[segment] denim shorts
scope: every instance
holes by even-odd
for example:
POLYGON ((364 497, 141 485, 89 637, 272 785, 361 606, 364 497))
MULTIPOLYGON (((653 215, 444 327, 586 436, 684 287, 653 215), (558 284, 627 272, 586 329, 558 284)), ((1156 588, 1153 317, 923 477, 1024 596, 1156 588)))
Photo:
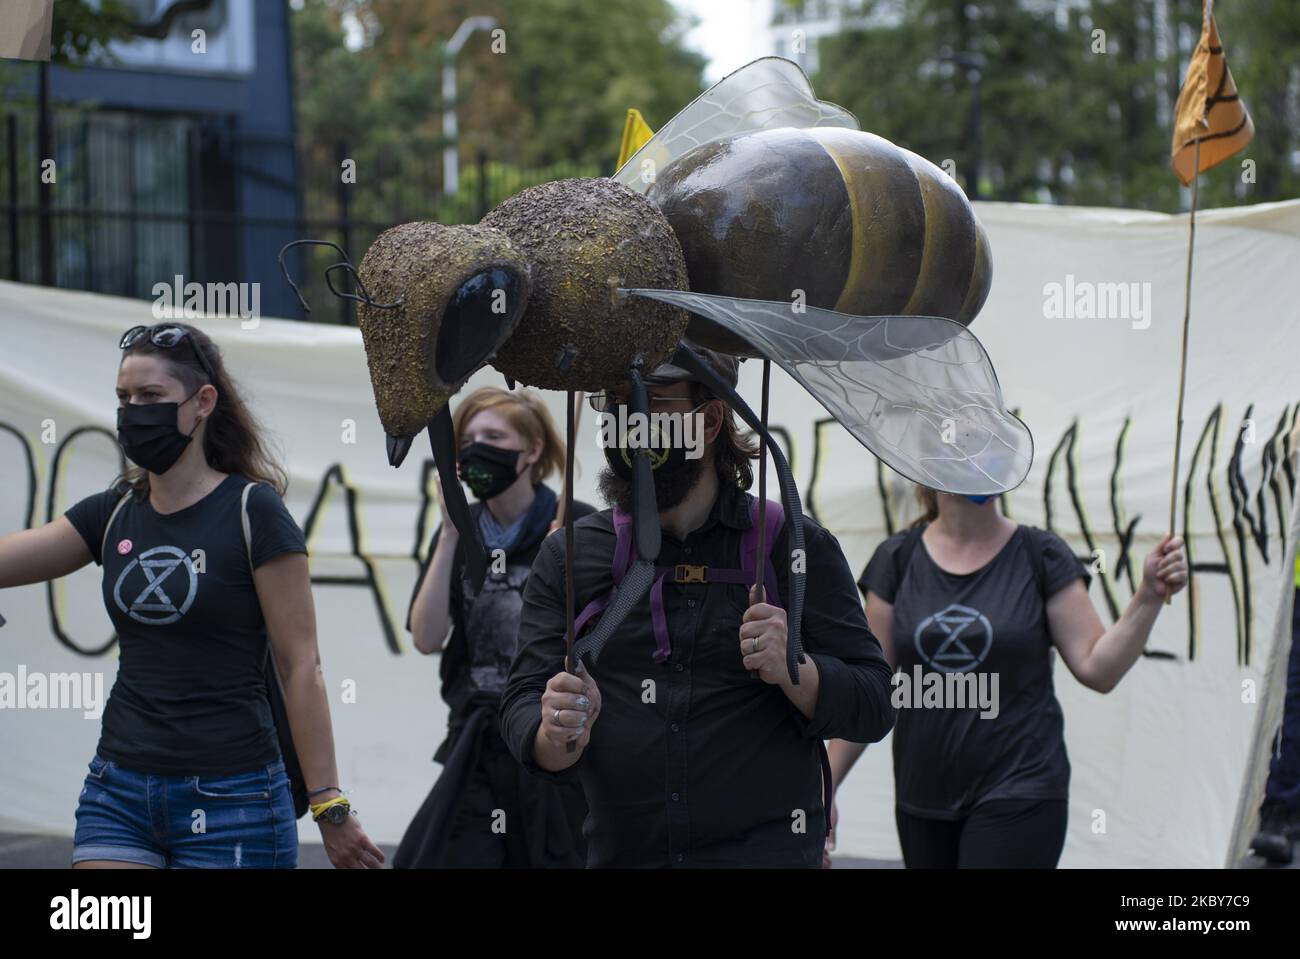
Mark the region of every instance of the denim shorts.
POLYGON ((96 753, 89 766, 77 808, 72 863, 89 860, 106 860, 139 864, 159 868, 296 868, 298 836, 289 782, 282 759, 248 772, 226 776, 158 776, 132 771, 96 753))

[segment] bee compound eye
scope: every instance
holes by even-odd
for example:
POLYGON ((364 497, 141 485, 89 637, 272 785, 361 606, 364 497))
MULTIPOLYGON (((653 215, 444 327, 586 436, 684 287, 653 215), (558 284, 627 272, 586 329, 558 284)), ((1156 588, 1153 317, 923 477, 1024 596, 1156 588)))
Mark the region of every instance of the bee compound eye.
POLYGON ((443 315, 437 341, 436 366, 439 377, 446 383, 456 383, 468 376, 490 354, 497 349, 522 313, 526 304, 525 287, 517 271, 509 267, 497 266, 479 272, 461 284, 453 294, 443 315))

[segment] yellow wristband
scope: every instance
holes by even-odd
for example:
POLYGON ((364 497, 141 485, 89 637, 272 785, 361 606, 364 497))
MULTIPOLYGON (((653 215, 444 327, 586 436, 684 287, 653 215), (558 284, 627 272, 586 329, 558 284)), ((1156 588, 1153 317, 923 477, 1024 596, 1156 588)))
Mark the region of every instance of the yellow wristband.
POLYGON ((313 819, 316 820, 325 811, 333 806, 342 804, 350 808, 350 802, 345 796, 338 796, 324 802, 310 806, 310 811, 313 819))

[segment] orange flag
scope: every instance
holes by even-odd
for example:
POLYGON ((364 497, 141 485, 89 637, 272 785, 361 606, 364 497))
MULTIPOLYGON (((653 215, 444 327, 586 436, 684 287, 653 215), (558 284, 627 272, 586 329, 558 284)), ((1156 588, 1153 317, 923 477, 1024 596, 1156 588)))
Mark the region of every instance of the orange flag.
POLYGON ((1241 100, 1226 61, 1212 10, 1213 0, 1205 0, 1202 34, 1191 58, 1186 78, 1176 106, 1171 158, 1173 169, 1184 186, 1190 185, 1197 174, 1206 171, 1244 148, 1253 138, 1254 126, 1246 107, 1241 100), (1201 143, 1199 169, 1194 169, 1197 140, 1201 143))

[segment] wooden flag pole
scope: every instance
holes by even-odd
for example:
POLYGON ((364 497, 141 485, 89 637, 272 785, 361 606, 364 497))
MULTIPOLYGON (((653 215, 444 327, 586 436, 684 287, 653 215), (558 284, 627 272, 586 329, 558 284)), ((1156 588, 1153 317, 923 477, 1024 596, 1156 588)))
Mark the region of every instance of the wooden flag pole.
MULTIPOLYGON (((1185 299, 1183 323, 1179 386, 1176 419, 1175 446, 1172 471, 1169 523, 1169 535, 1174 536, 1176 529, 1177 487, 1179 475, 1182 431, 1190 321, 1190 305, 1195 229, 1195 217, 1198 200, 1200 145, 1199 138, 1194 144, 1194 156, 1191 206, 1189 220, 1189 239, 1185 287, 1185 299)), ((1166 598, 1166 606, 1172 602, 1172 596, 1166 598)))

